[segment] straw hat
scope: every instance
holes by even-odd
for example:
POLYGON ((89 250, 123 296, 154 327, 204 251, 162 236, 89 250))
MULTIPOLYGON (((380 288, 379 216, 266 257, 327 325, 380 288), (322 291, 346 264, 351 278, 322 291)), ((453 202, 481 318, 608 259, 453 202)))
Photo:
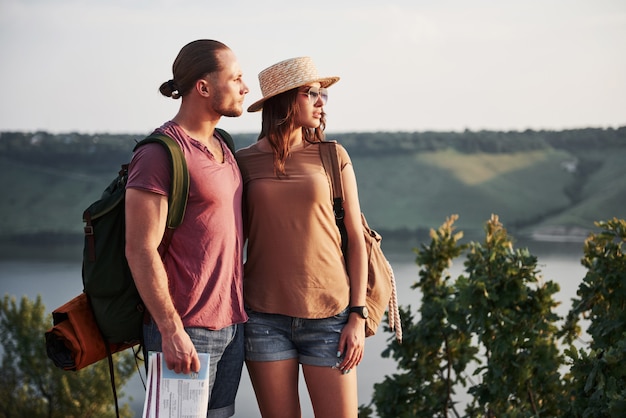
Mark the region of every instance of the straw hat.
POLYGON ((263 98, 257 101, 247 108, 248 112, 255 112, 262 109, 264 101, 272 97, 297 87, 303 86, 315 82, 319 82, 323 88, 329 87, 337 82, 340 78, 335 76, 331 77, 320 77, 314 64, 310 57, 298 57, 285 60, 271 66, 265 69, 259 73, 259 79, 261 91, 263 98))

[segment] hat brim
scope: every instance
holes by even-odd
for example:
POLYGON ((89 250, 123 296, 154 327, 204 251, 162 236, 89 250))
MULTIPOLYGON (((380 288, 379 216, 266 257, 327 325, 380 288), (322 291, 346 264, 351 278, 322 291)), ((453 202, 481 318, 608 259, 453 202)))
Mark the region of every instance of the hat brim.
POLYGON ((334 77, 327 77, 310 80, 305 82, 301 82, 294 85, 290 85, 271 94, 257 101, 248 107, 247 112, 256 112, 262 109, 264 102, 269 99, 280 94, 293 89, 299 87, 313 83, 318 82, 322 88, 327 88, 339 81, 340 77, 332 76, 334 77))

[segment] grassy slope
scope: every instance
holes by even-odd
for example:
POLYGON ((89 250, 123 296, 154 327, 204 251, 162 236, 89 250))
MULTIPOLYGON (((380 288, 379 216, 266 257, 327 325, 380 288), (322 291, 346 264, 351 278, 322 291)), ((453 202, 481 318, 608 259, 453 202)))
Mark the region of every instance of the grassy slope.
MULTIPOLYGON (((536 151, 512 154, 463 154, 450 150, 428 153, 408 153, 402 156, 352 157, 359 185, 362 208, 372 226, 379 230, 425 229, 436 228, 451 214, 459 214, 458 229, 468 232, 481 231, 485 222, 492 213, 498 214, 506 227, 530 225, 530 228, 566 225, 593 229, 593 221, 615 217, 626 218, 626 150, 595 151, 585 157, 597 162, 598 167, 585 182, 580 194, 582 200, 573 206, 564 191, 576 181, 576 176, 562 169, 561 162, 573 160, 573 156, 563 151, 536 151)), ((5 199, 0 200, 0 237, 18 234, 43 232, 82 233, 82 211, 97 198, 115 174, 116 166, 108 172, 89 176, 84 173, 49 169, 16 163, 0 156, 0 179, 7 189, 5 199)))
POLYGON ((84 173, 57 170, 13 162, 0 156, 0 163, 3 167, 0 171, 0 179, 5 188, 6 197, 0 201, 0 227, 1 235, 46 232, 69 232, 82 233, 82 212, 93 201, 98 198, 109 180, 113 178, 115 171, 104 175, 95 175, 89 176, 84 173))
POLYGON ((398 157, 379 157, 353 160, 359 183, 362 206, 371 224, 380 229, 423 228, 438 227, 450 214, 459 214, 460 218, 456 225, 461 229, 472 229, 479 230, 492 213, 498 214, 505 224, 527 222, 568 207, 569 201, 564 192, 566 185, 573 180, 571 175, 560 167, 561 162, 572 158, 567 153, 554 151, 507 154, 463 154, 451 150, 398 157))
POLYGON ((581 202, 574 205, 565 212, 549 218, 540 223, 539 227, 554 225, 564 225, 577 226, 588 230, 593 229, 593 221, 606 220, 615 217, 625 219, 626 215, 626 149, 613 149, 608 152, 591 151, 585 156, 598 166, 597 171, 593 172, 582 190, 581 202))

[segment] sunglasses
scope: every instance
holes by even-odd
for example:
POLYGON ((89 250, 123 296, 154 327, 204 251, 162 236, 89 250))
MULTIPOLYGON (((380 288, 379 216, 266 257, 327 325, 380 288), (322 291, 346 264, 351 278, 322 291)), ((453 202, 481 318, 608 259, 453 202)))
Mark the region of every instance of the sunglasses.
POLYGON ((308 90, 299 92, 309 97, 309 102, 312 104, 318 103, 317 102, 320 97, 324 106, 328 100, 328 91, 326 88, 310 87, 308 90))

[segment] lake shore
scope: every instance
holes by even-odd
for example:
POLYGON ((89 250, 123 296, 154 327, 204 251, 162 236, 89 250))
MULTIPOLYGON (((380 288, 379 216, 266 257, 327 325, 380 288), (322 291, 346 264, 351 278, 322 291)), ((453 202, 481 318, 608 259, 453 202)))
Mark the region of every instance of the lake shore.
MULTIPOLYGON (((80 256, 75 254, 68 260, 57 260, 30 258, 0 261, 0 287, 3 292, 19 298, 26 296, 33 300, 40 293, 48 313, 82 291, 80 256)), ((576 296, 576 292, 586 272, 584 268, 579 262, 583 247, 581 242, 568 242, 558 243, 543 241, 524 241, 516 242, 515 248, 528 247, 531 252, 538 257, 538 264, 545 279, 557 282, 561 289, 557 296, 560 305, 556 308, 558 315, 564 316, 571 307, 571 299, 576 296)), ((373 391, 373 385, 396 371, 396 364, 393 360, 381 357, 381 352, 387 347, 387 340, 393 336, 379 330, 378 334, 366 340, 366 355, 359 369, 359 403, 368 404, 373 391)), ((419 278, 419 267, 414 263, 415 255, 412 249, 415 245, 404 243, 395 244, 401 248, 400 252, 385 250, 394 270, 398 284, 399 305, 412 306, 412 310, 419 310, 421 295, 411 287, 419 278)), ((259 416, 255 398, 246 370, 244 370, 237 400, 237 409, 236 418, 259 416)), ((123 389, 126 394, 124 400, 129 402, 136 416, 141 416, 145 391, 138 373, 123 389)), ((307 396, 305 383, 301 381, 299 386, 302 392, 303 418, 313 417, 307 396)), ((455 259, 450 269, 451 278, 457 277, 464 272, 463 258, 455 259)), ((458 397, 463 399, 467 395, 459 392, 458 397)), ((79 248, 79 255, 83 250, 79 248)))

